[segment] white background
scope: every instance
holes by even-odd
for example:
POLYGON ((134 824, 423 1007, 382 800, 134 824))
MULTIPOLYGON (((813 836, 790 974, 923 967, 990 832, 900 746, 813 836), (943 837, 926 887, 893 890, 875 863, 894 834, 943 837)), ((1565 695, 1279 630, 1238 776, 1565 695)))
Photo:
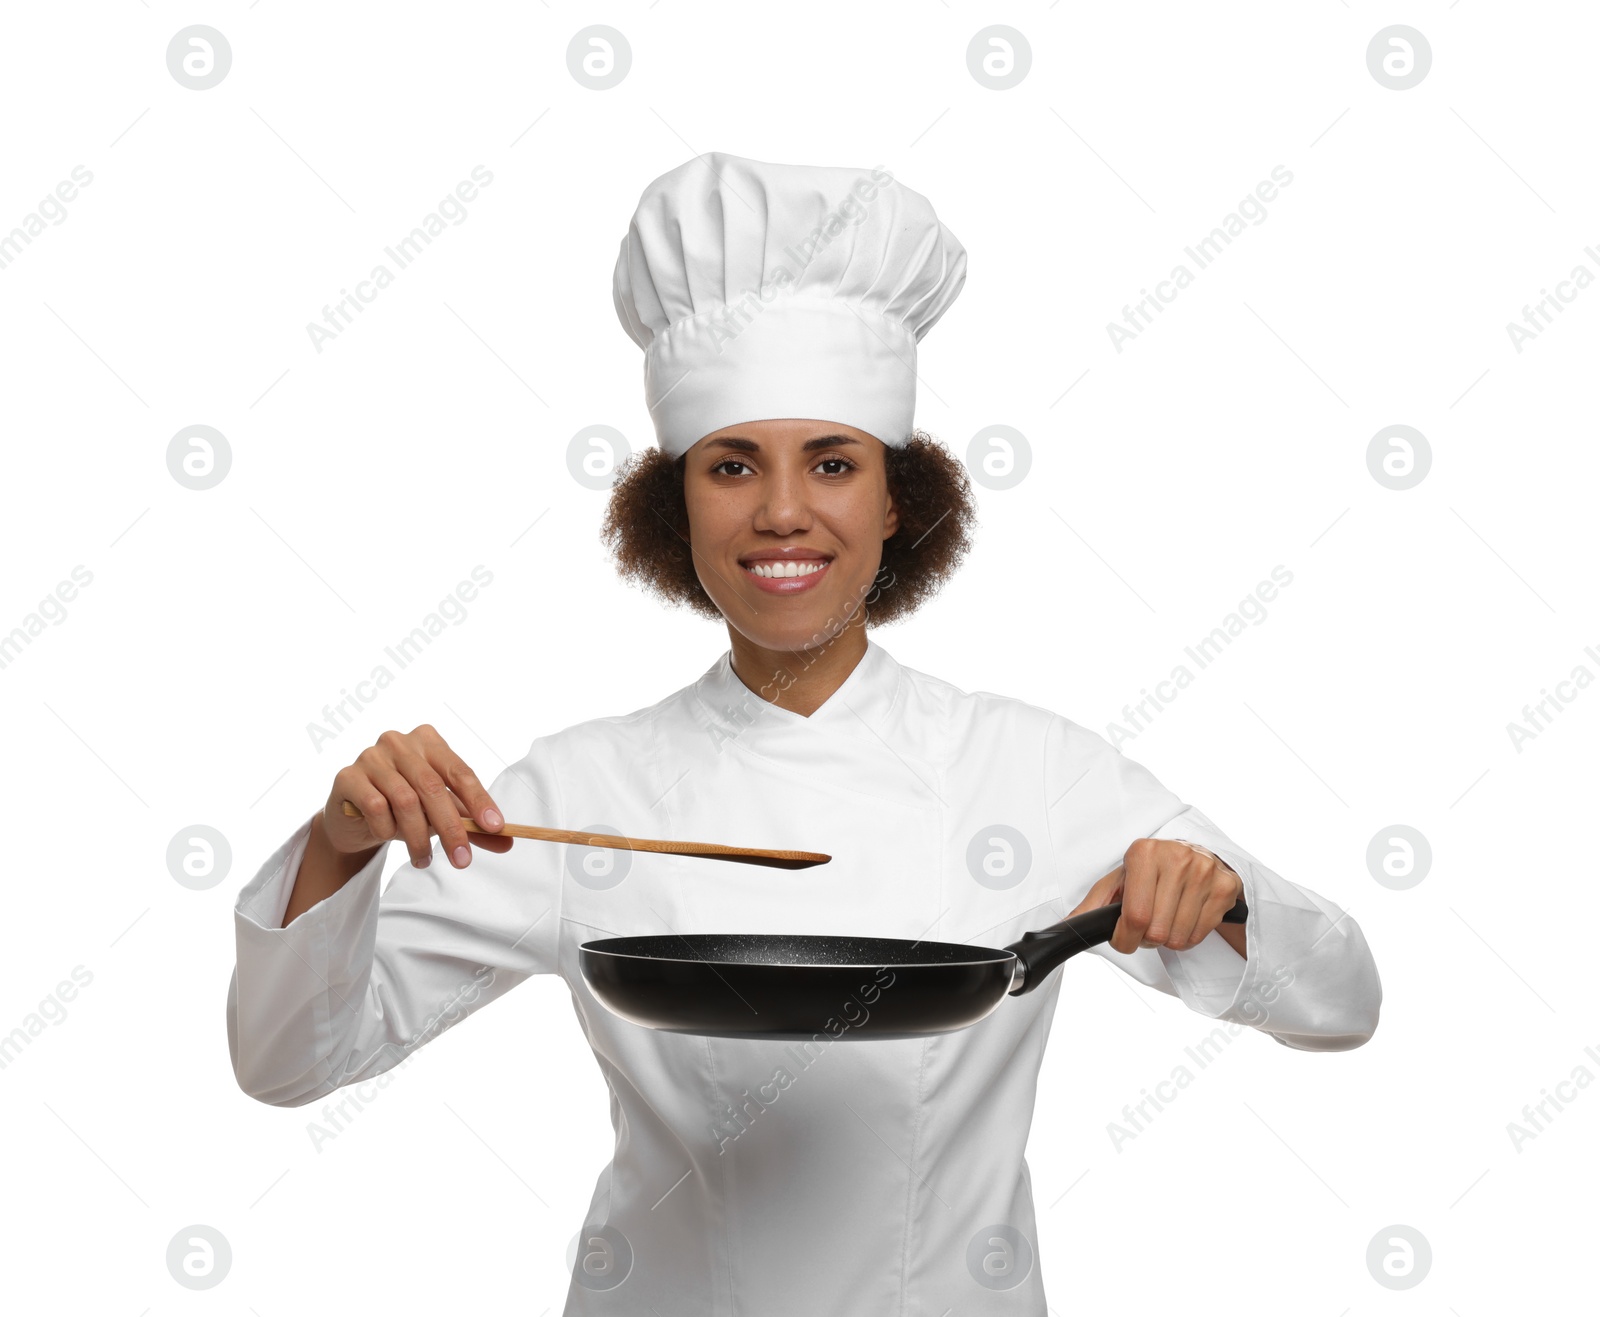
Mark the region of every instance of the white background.
POLYGON ((22 1028, 77 965, 93 979, 0 1069, 8 1183, 7 1306, 126 1313, 560 1310, 566 1250, 612 1147, 605 1090, 559 980, 539 979, 424 1048, 335 1140, 313 1148, 304 1110, 261 1106, 235 1087, 223 1028, 235 892, 381 730, 432 721, 488 781, 541 733, 650 704, 700 675, 727 644, 723 631, 620 584, 596 536, 605 498, 568 475, 567 441, 594 423, 651 444, 637 349, 616 323, 609 284, 619 242, 643 186, 701 151, 888 170, 928 197, 970 253, 966 290, 922 345, 917 422, 962 456, 981 428, 1004 423, 1028 437, 1031 472, 1005 492, 979 486, 981 533, 964 570, 920 615, 873 636, 910 668, 1039 703, 1101 732, 1280 563, 1294 583, 1125 750, 1275 870, 1348 908, 1375 950, 1386 998, 1376 1038, 1347 1054, 1300 1054, 1246 1033, 1120 1152, 1106 1124, 1185 1059, 1206 1021, 1091 958, 1068 965, 1030 1145, 1045 1283, 1058 1313, 1488 1313, 1592 1307, 1589 1222, 1600 1092, 1588 1087, 1519 1148, 1507 1125, 1600 1049, 1592 975, 1595 686, 1518 751, 1506 727, 1600 645, 1593 586, 1594 370, 1600 291, 1586 290, 1519 353, 1505 328, 1600 245, 1593 12, 1580 4, 914 5, 168 5, 11 6, 0 51, 0 235, 82 164, 94 178, 0 273, 6 501, 1 636, 81 564, 93 582, 0 670, 10 827, 0 1032, 22 1028), (305 729, 479 563, 494 574, 467 614, 320 752, 305 729), (305 328, 480 164, 493 184, 334 341, 316 351, 305 328), (1116 351, 1106 329, 1281 164, 1294 181, 1137 339, 1116 351), (224 1233, 234 1260, 222 1286, 191 1293, 167 1274, 168 1240, 196 1222, 224 1233), (1434 1258, 1422 1284, 1394 1293, 1368 1274, 1368 1241, 1394 1223, 1422 1231, 1434 1258), (211 90, 183 87, 166 68, 167 43, 191 22, 225 34, 233 66, 211 90), (1425 880, 1396 892, 1368 872, 1368 841, 1396 822, 1421 830, 1434 852, 1425 880), (1013 90, 989 90, 967 70, 968 42, 995 21, 1024 35, 1033 66, 1013 90), (1433 460, 1420 485, 1395 492, 1368 472, 1368 441, 1394 423, 1424 432, 1433 460), (1409 91, 1386 88, 1367 69, 1368 42, 1393 22, 1425 34, 1433 66, 1409 91), (193 892, 167 871, 168 842, 195 823, 218 828, 233 851, 224 881, 193 892), (573 35, 602 22, 624 34, 633 67, 610 91, 581 86, 566 64, 573 35), (195 423, 227 436, 227 478, 196 492, 168 474, 168 441, 195 423))

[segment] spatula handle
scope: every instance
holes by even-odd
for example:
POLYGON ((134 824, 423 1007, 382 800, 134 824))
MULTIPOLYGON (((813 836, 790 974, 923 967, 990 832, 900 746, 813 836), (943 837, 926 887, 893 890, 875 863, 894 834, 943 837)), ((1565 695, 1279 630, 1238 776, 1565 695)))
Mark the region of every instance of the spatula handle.
MULTIPOLYGON (((716 859, 790 869, 807 868, 830 861, 830 855, 800 851, 735 847, 718 844, 645 839, 507 823, 496 833, 481 827, 469 817, 462 816, 461 823, 466 831, 525 839, 615 849, 671 854, 694 858, 716 859)), ((347 799, 342 804, 343 814, 353 818, 362 817, 361 811, 347 799)))

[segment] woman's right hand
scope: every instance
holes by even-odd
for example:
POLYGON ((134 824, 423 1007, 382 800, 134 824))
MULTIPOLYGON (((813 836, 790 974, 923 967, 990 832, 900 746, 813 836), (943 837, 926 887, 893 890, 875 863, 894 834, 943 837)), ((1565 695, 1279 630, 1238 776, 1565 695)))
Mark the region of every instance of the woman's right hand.
POLYGON ((514 838, 496 835, 504 820, 480 780, 429 724, 422 724, 408 734, 387 730, 350 765, 338 772, 322 814, 322 827, 333 850, 346 855, 368 852, 397 837, 404 840, 415 868, 427 867, 432 857, 431 835, 439 835, 446 855, 457 868, 468 867, 473 844, 500 854, 510 849, 514 838), (460 820, 468 815, 489 833, 469 833, 460 820), (348 817, 342 806, 347 799, 361 811, 361 817, 348 817))

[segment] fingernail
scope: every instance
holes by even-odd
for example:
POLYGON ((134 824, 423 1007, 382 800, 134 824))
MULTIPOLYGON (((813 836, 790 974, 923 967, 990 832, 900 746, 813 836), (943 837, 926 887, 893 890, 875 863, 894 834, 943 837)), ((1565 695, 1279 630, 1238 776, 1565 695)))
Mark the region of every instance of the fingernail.
POLYGON ((470 861, 470 852, 468 847, 464 845, 458 845, 452 853, 452 858, 457 867, 467 867, 470 861))
POLYGON ((413 867, 424 868, 430 865, 432 857, 432 852, 430 851, 413 867))
POLYGON ((497 828, 503 825, 503 819, 499 812, 491 806, 484 811, 484 822, 486 826, 493 828, 497 828))

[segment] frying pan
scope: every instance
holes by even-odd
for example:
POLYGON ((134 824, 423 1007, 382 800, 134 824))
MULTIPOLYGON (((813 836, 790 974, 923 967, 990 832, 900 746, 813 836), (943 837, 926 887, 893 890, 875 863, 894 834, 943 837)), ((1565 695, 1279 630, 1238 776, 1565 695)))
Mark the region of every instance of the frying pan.
MULTIPOLYGON (((1031 992, 1067 959, 1110 938, 1123 907, 1119 901, 1071 917, 1046 929, 1030 931, 1004 949, 934 941, 821 935, 673 934, 606 938, 581 944, 579 959, 584 979, 601 1004, 623 1019, 658 1030, 712 1037, 778 1040, 906 1039, 961 1030, 989 1016, 1005 997, 1031 992)), ((1222 923, 1245 923, 1248 911, 1242 898, 1222 918, 1222 923)))

